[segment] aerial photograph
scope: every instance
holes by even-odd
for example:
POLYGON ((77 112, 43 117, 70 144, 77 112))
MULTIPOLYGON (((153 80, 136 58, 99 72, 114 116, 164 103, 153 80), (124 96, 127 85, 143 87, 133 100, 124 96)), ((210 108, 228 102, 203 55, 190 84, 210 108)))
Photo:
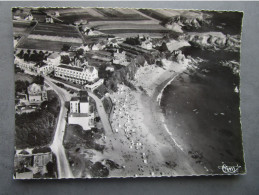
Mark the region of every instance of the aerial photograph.
POLYGON ((14 179, 108 178, 165 177, 215 175, 241 175, 246 173, 242 141, 240 106, 240 61, 242 22, 243 12, 231 11, 152 9, 96 8, 69 7, 65 8, 39 7, 14 7, 12 11, 15 84, 15 122, 14 179))

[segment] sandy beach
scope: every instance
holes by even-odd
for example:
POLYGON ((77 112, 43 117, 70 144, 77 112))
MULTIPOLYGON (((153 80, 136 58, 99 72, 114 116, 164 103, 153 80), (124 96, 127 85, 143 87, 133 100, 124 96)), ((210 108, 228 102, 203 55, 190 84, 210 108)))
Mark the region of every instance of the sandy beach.
POLYGON ((197 164, 189 157, 188 153, 176 137, 174 137, 167 128, 162 111, 159 106, 159 97, 167 85, 172 82, 174 78, 188 67, 188 63, 182 64, 165 60, 163 60, 163 68, 153 65, 149 67, 141 67, 138 71, 134 83, 137 87, 141 86, 147 93, 146 94, 139 90, 134 91, 126 86, 120 84, 118 91, 110 95, 114 105, 114 110, 110 117, 111 125, 115 133, 107 132, 104 141, 106 148, 102 157, 112 160, 122 166, 121 170, 115 170, 110 173, 111 177, 132 176, 136 177, 140 176, 144 177, 149 176, 167 176, 190 175, 197 174, 197 171, 205 168, 197 164))

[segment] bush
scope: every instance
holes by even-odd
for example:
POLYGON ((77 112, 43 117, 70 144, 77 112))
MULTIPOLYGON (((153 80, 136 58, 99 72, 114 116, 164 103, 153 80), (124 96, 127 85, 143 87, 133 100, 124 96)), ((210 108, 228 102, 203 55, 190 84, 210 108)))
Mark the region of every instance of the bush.
POLYGON ((107 177, 109 175, 109 171, 106 166, 105 166, 100 162, 96 162, 96 163, 92 165, 90 169, 90 173, 92 176, 93 177, 107 177))
POLYGON ((16 92, 25 93, 27 92, 27 87, 29 86, 29 82, 27 81, 23 81, 19 80, 15 82, 15 92, 18 93, 16 92))

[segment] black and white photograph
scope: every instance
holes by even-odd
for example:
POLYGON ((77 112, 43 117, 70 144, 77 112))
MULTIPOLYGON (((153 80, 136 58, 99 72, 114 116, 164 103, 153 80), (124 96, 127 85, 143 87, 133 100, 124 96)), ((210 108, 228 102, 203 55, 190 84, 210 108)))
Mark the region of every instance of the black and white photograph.
POLYGON ((240 61, 243 12, 233 11, 154 9, 79 7, 12 7, 15 84, 15 128, 14 179, 111 178, 198 176, 231 175, 242 175, 246 173, 242 138, 240 104, 240 61))

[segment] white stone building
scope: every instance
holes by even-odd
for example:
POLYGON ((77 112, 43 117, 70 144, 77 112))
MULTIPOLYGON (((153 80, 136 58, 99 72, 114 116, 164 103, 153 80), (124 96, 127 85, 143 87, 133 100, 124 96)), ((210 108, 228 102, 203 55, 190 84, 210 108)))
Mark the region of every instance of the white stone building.
POLYGON ((81 91, 79 97, 73 97, 70 102, 70 112, 68 116, 68 124, 76 124, 82 126, 83 129, 85 130, 89 130, 94 127, 94 113, 90 113, 89 108, 89 99, 88 95, 86 91, 81 91))
POLYGON ((29 62, 22 60, 24 59, 21 59, 17 57, 15 57, 14 64, 16 64, 16 66, 24 70, 31 71, 33 71, 35 68, 36 63, 35 62, 27 61, 29 62))
POLYGON ((80 67, 76 67, 65 65, 60 65, 56 67, 55 66, 54 72, 55 70, 55 76, 79 84, 93 83, 94 82, 98 79, 98 72, 96 68, 94 67, 86 67, 86 66, 82 68, 80 67))
POLYGON ((88 84, 84 85, 85 90, 86 89, 91 89, 89 90, 93 91, 101 85, 103 84, 104 80, 103 79, 99 79, 99 80, 92 84, 88 84))

